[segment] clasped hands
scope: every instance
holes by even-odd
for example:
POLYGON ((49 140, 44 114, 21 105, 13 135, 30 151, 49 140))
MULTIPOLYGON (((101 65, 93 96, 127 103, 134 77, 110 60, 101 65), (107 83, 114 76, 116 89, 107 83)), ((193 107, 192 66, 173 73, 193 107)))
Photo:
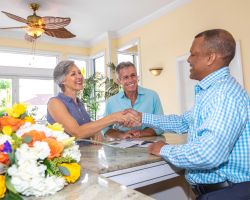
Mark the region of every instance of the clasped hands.
POLYGON ((125 110, 115 113, 119 116, 116 116, 117 121, 119 124, 129 128, 141 126, 142 124, 142 113, 136 111, 132 109, 125 109, 125 110))

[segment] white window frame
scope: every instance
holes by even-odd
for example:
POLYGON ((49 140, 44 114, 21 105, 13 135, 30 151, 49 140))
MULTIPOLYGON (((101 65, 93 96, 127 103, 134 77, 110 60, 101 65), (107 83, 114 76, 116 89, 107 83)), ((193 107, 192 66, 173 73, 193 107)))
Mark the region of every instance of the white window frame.
MULTIPOLYGON (((95 69, 94 60, 103 56, 104 58, 104 75, 106 78, 107 74, 106 59, 105 52, 103 51, 100 52, 94 55, 89 57, 89 62, 90 74, 88 75, 91 75, 95 73, 95 69)), ((98 101, 99 105, 100 104, 104 102, 105 104, 105 99, 103 100, 98 101)))
MULTIPOLYGON (((30 79, 49 80, 53 80, 53 70, 55 69, 38 68, 24 67, 2 66, 0 64, 0 78, 7 79, 11 79, 12 81, 12 103, 20 101, 19 100, 19 79, 30 79)), ((31 54, 30 50, 26 49, 0 47, 0 52, 8 53, 25 54, 31 54)), ((62 56, 59 53, 55 52, 40 51, 37 51, 36 50, 35 55, 50 56, 55 56, 56 58, 56 65, 62 56)), ((60 91, 58 86, 54 83, 54 95, 58 93, 60 91)))

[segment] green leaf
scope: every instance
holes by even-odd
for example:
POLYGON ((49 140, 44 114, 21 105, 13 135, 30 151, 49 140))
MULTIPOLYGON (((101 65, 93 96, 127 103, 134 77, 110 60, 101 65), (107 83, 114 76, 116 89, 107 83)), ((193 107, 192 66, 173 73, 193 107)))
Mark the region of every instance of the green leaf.
POLYGON ((0 117, 5 116, 6 112, 6 109, 2 109, 0 112, 0 117))
POLYGON ((13 149, 11 153, 8 152, 8 157, 10 161, 11 165, 14 164, 15 164, 15 152, 13 149))
POLYGON ((24 119, 27 115, 28 114, 24 113, 20 116, 20 119, 24 119))
POLYGON ((24 144, 25 143, 27 144, 30 143, 32 141, 32 137, 27 135, 28 136, 24 136, 22 140, 24 144))
POLYGON ((18 193, 16 194, 10 191, 7 191, 3 199, 4 200, 23 200, 23 199, 18 193))
POLYGON ((20 146, 22 143, 22 138, 18 137, 14 132, 12 135, 13 143, 12 141, 12 146, 16 147, 16 148, 20 147, 20 146))
POLYGON ((11 182, 11 180, 10 176, 6 175, 6 188, 11 192, 15 194, 17 194, 18 193, 11 182))
POLYGON ((63 176, 69 176, 70 174, 69 170, 65 167, 63 166, 59 166, 59 169, 63 176))

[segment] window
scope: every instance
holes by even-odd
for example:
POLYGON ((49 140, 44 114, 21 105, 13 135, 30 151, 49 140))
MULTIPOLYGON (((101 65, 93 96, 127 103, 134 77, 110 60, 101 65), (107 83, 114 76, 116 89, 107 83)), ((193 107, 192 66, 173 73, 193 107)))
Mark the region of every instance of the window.
POLYGON ((47 103, 50 97, 54 96, 54 82, 53 80, 49 80, 29 79, 19 79, 19 101, 28 104, 29 111, 35 110, 36 114, 35 118, 40 120, 44 120, 47 112, 47 103))
POLYGON ((0 108, 10 107, 14 103, 19 102, 28 103, 28 111, 35 111, 34 114, 36 114, 35 119, 38 120, 44 120, 47 112, 47 102, 50 97, 54 96, 55 90, 55 86, 53 80, 53 69, 57 63, 57 56, 49 55, 32 55, 25 52, 21 52, 7 51, 0 50, 0 108))
POLYGON ((134 42, 131 42, 133 43, 127 45, 123 47, 118 49, 117 54, 117 59, 118 63, 122 62, 126 62, 128 61, 132 62, 135 66, 136 67, 138 76, 140 76, 140 70, 139 66, 140 66, 138 54, 139 54, 138 47, 138 41, 134 42))
POLYGON ((87 67, 88 62, 86 58, 76 57, 72 57, 74 56, 68 58, 73 61, 74 61, 77 66, 81 71, 84 77, 86 78, 88 75, 88 65, 87 67))
POLYGON ((104 56, 101 56, 93 59, 94 65, 94 73, 102 73, 100 74, 105 75, 105 67, 104 56))
POLYGON ((44 55, 34 55, 26 53, 8 52, 4 52, 0 51, 0 66, 20 67, 42 68, 47 68, 52 69, 56 66, 57 60, 58 59, 54 56, 44 55))
POLYGON ((129 62, 135 63, 134 59, 134 55, 133 54, 129 54, 119 53, 117 55, 118 63, 126 61, 124 62, 129 61, 131 61, 129 62))

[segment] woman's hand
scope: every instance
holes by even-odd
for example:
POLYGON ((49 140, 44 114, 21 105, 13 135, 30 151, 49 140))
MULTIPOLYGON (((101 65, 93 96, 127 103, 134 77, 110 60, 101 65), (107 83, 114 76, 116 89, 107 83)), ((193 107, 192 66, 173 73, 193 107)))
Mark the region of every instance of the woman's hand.
POLYGON ((94 136, 89 139, 92 140, 93 140, 93 144, 98 144, 98 142, 103 142, 103 137, 102 133, 98 132, 100 133, 95 134, 94 136))
POLYGON ((124 111, 116 112, 109 115, 113 118, 113 122, 115 122, 123 125, 128 126, 130 127, 135 126, 140 124, 141 125, 140 119, 140 115, 139 113, 134 111, 134 112, 132 111, 126 110, 124 111))

